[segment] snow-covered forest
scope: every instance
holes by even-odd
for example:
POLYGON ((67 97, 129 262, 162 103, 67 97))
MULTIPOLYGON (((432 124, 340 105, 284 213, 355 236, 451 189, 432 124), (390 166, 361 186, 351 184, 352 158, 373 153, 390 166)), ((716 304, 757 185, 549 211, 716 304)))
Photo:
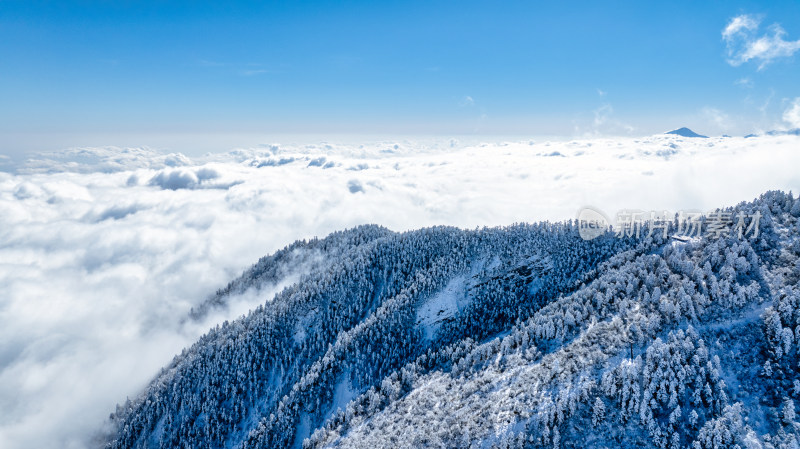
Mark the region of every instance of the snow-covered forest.
POLYGON ((437 226, 398 234, 378 226, 361 226, 318 239, 297 242, 261 260, 193 311, 194 318, 226 305, 228 297, 272 283, 294 265, 312 266, 300 279, 243 317, 217 326, 172 360, 139 396, 119 404, 111 417, 107 448, 260 448, 533 447, 798 448, 800 379, 800 200, 785 192, 772 191, 723 211, 761 216, 758 235, 678 239, 656 233, 621 238, 610 232, 588 242, 579 236, 576 222, 523 224, 471 230, 437 226))

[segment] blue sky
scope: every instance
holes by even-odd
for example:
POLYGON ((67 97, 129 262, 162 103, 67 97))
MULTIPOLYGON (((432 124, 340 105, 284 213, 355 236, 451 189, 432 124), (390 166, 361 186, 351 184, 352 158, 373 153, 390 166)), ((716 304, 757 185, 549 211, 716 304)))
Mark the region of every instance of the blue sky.
POLYGON ((793 46, 800 38, 800 5, 796 1, 742 2, 524 2, 427 1, 423 2, 262 2, 74 1, 51 2, 0 0, 0 135, 0 152, 22 147, 58 145, 57 136, 81 136, 69 144, 116 144, 114 136, 217 133, 222 134, 483 134, 583 136, 588 135, 644 135, 686 125, 708 134, 737 134, 789 125, 782 117, 800 94, 800 52, 793 46), (782 53, 736 60, 746 46, 765 36, 785 45, 782 53), (735 17, 749 17, 754 25, 728 41, 722 33, 735 17))

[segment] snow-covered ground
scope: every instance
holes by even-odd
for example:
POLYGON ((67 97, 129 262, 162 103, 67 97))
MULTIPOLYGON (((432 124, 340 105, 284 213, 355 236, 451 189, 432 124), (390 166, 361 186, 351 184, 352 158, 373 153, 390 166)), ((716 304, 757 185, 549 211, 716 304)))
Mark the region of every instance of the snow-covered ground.
POLYGON ((466 287, 465 278, 462 276, 453 279, 439 292, 426 299, 417 310, 417 324, 423 332, 424 338, 430 341, 435 335, 436 331, 446 322, 453 319, 458 313, 467 304, 466 287))
MULTIPOLYGON (((654 136, 645 138, 603 139, 562 142, 533 141, 466 144, 454 140, 373 142, 361 144, 273 145, 194 158, 144 149, 95 148, 40 155, 14 165, 3 158, 7 172, 0 172, 0 439, 0 447, 84 447, 117 403, 135 395, 176 353, 218 322, 236 317, 272 296, 274 289, 245 293, 226 310, 208 316, 200 323, 185 319, 191 309, 262 256, 293 241, 364 223, 378 223, 397 231, 441 224, 469 227, 574 218, 579 208, 590 204, 612 216, 618 210, 702 210, 752 199, 769 189, 800 191, 800 136, 695 139, 676 136, 654 136)), ((429 312, 437 314, 442 302, 435 298, 429 312)))

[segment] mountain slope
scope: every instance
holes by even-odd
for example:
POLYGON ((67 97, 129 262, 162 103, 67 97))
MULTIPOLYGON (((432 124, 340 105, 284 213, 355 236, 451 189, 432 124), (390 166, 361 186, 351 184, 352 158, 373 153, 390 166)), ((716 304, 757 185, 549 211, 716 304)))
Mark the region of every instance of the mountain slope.
MULTIPOLYGON (((173 360, 140 397, 119 407, 112 417, 115 430, 107 447, 554 447, 656 446, 661 447, 791 447, 798 431, 793 400, 800 394, 799 360, 800 314, 798 217, 800 202, 781 192, 771 192, 752 203, 739 205, 730 211, 763 214, 758 238, 725 237, 719 240, 621 239, 609 234, 588 242, 579 238, 574 223, 525 225, 470 231, 439 227, 398 234, 375 227, 357 228, 325 239, 293 245, 338 248, 316 270, 242 319, 219 326, 173 360)), ((256 266, 230 285, 253 286, 265 272, 256 266)))
POLYGON ((699 134, 686 127, 681 128, 664 133, 669 134, 676 135, 684 137, 697 138, 707 138, 707 136, 699 134))

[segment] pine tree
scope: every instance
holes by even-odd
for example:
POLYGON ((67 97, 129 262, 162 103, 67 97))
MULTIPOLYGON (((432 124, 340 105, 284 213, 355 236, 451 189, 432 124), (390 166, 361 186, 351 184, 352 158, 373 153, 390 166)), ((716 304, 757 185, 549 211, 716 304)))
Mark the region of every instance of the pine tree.
POLYGON ((605 405, 601 398, 597 397, 594 403, 593 408, 592 423, 595 427, 604 421, 605 417, 605 405))

